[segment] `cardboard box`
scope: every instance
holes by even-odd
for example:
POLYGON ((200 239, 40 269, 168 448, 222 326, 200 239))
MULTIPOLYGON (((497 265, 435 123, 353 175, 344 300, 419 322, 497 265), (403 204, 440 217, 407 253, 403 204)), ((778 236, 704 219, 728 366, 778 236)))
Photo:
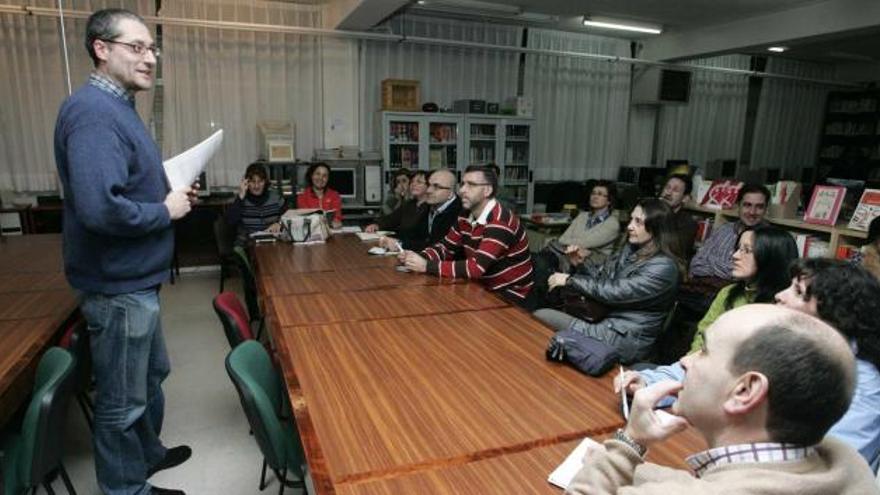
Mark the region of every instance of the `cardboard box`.
POLYGON ((392 111, 411 111, 415 112, 420 111, 420 82, 416 80, 386 79, 382 81, 382 109, 392 111))

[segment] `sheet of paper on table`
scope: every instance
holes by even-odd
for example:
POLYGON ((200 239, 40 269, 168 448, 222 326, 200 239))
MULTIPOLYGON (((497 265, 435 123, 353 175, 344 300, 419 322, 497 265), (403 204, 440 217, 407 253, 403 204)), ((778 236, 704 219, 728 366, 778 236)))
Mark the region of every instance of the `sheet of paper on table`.
POLYGON ((568 487, 575 475, 579 472, 583 465, 583 458, 589 448, 602 448, 602 446, 588 437, 583 439, 580 443, 553 472, 549 474, 548 481, 553 484, 564 489, 568 487))

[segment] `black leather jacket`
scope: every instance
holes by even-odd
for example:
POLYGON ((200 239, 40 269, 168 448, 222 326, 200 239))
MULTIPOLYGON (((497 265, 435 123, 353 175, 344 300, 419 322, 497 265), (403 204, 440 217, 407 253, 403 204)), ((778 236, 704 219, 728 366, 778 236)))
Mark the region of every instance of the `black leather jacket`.
POLYGON ((623 362, 629 363, 649 358, 653 346, 659 335, 666 317, 674 302, 680 277, 679 268, 673 259, 661 252, 645 259, 638 259, 631 245, 627 244, 622 250, 601 264, 586 265, 568 279, 566 285, 608 306, 610 310, 607 318, 595 324, 579 321, 575 328, 618 349, 623 362))

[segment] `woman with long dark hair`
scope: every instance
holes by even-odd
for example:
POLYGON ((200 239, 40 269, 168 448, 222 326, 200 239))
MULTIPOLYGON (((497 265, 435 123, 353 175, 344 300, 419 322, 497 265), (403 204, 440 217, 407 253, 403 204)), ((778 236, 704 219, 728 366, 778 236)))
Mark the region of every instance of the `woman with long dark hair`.
POLYGON ((791 262, 798 258, 797 246, 791 234, 779 228, 767 225, 744 230, 739 236, 737 248, 732 257, 733 263, 731 273, 736 282, 721 289, 716 296, 707 312, 698 324, 690 351, 698 351, 702 346, 706 329, 723 313, 735 307, 749 303, 772 303, 776 293, 788 286, 790 282, 787 269, 791 262))
POLYGON ((650 354, 668 312, 672 306, 683 268, 679 255, 673 251, 677 243, 669 225, 671 210, 660 200, 650 198, 641 200, 633 209, 627 229, 627 245, 603 263, 582 265, 574 275, 556 272, 550 276, 548 283, 550 290, 563 286, 574 290, 609 308, 608 316, 594 324, 554 309, 542 309, 535 312, 535 316, 559 331, 571 329, 601 341, 617 350, 623 362, 629 363, 646 359, 650 354))

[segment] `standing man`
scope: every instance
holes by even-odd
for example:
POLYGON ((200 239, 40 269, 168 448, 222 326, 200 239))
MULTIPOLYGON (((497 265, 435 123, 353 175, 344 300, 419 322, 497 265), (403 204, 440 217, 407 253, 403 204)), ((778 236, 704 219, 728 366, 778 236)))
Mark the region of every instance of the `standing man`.
POLYGON ((172 221, 189 213, 194 197, 190 188, 170 192, 159 150, 134 108, 134 93, 151 89, 158 50, 144 20, 130 11, 109 8, 94 13, 87 22, 85 44, 95 68, 88 81, 62 104, 56 124, 54 142, 57 165, 65 193, 63 225, 65 270, 69 283, 81 293, 81 310, 88 324, 96 389, 94 428, 94 449, 97 477, 101 491, 108 495, 181 494, 185 492, 154 487, 145 482, 154 472, 176 466, 189 458, 192 450, 185 445, 166 450, 159 439, 164 413, 164 399, 160 384, 171 370, 160 322, 158 290, 169 275, 174 243, 172 221))
POLYGON ((697 228, 697 224, 690 213, 683 209, 683 205, 690 200, 690 195, 692 191, 692 181, 690 177, 684 174, 675 174, 668 177, 661 194, 660 199, 668 205, 672 211, 670 219, 672 229, 678 238, 677 253, 683 260, 688 261, 692 256, 697 228))
POLYGON ((533 270, 527 237, 518 217, 498 202, 494 197, 497 190, 497 175, 489 167, 469 166, 463 176, 459 191, 463 208, 470 211, 468 216, 459 216, 456 223, 440 242, 417 253, 407 250, 398 257, 411 271, 436 275, 442 278, 463 278, 479 280, 490 290, 499 292, 516 304, 528 307, 530 303, 529 296, 533 283, 533 270))
POLYGON ((726 312, 708 330, 702 351, 685 356, 681 361, 686 373, 684 383, 661 382, 636 392, 627 425, 599 449, 586 453, 583 467, 567 489, 572 494, 675 494, 850 495, 879 493, 872 472, 855 450, 838 440, 824 435, 849 409, 855 381, 855 365, 849 344, 836 330, 819 320, 794 310, 770 305, 748 305, 726 312), (710 448, 687 458, 694 474, 650 464, 643 459, 647 449, 691 424, 705 439, 710 448), (678 395, 670 416, 665 420, 654 411, 655 404, 670 394, 678 395))

